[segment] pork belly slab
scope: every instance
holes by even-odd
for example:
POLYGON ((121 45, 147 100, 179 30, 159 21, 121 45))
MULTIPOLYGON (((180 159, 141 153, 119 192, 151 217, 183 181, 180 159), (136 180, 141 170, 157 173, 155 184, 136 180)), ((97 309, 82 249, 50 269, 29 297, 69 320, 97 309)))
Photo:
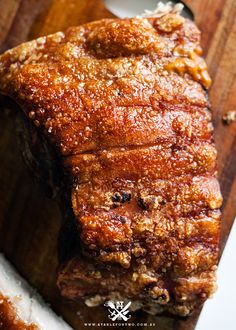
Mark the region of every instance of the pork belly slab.
POLYGON ((0 85, 1 93, 10 97, 20 106, 25 114, 54 149, 59 157, 65 175, 62 191, 65 201, 70 197, 75 225, 72 233, 79 245, 61 266, 57 282, 62 294, 70 299, 83 298, 89 306, 109 299, 129 299, 139 307, 153 313, 165 311, 185 316, 211 296, 215 289, 215 274, 218 258, 221 194, 216 175, 216 151, 212 136, 213 130, 207 92, 211 82, 205 62, 201 57, 200 34, 194 23, 172 12, 158 17, 123 19, 103 19, 25 43, 4 53, 0 58, 0 85))

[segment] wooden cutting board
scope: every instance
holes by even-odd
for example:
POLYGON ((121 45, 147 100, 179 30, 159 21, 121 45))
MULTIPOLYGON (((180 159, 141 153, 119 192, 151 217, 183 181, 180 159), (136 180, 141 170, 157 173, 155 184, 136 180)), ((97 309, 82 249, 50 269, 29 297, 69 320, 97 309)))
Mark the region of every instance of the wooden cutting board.
MULTIPOLYGON (((62 219, 61 214, 56 202, 47 198, 41 189, 29 174, 22 160, 16 138, 14 122, 15 112, 8 109, 3 99, 0 105, 0 248, 16 267, 23 276, 39 291, 58 313, 62 315, 75 329, 85 329, 84 322, 108 322, 107 314, 103 307, 88 309, 82 304, 77 304, 66 301, 61 298, 55 284, 57 265, 57 238, 62 219)), ((225 243, 235 215, 236 205, 236 140, 235 136, 236 128, 236 123, 227 126, 222 123, 222 116, 229 111, 236 110, 236 81, 235 77, 236 59, 236 0, 186 0, 185 3, 192 9, 197 23, 202 33, 202 44, 213 82, 210 94, 213 110, 213 116, 215 128, 215 137, 218 150, 219 177, 224 198, 222 227, 221 250, 225 243)), ((26 40, 65 29, 70 26, 106 17, 114 17, 104 7, 102 0, 0 0, 0 52, 12 47, 26 40)), ((132 322, 152 322, 156 324, 154 328, 160 330, 188 330, 193 329, 198 316, 198 311, 186 320, 164 316, 151 317, 142 312, 132 317, 132 322)), ((97 328, 91 325, 90 329, 97 328)), ((143 329, 149 329, 144 325, 143 329)))

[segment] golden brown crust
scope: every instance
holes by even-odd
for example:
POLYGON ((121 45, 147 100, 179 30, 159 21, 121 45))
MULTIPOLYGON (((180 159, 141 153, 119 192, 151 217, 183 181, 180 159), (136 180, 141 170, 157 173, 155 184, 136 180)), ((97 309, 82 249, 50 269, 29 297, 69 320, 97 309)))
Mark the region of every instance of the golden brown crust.
POLYGON ((201 53, 199 32, 193 23, 174 13, 157 18, 137 18, 121 20, 110 19, 94 22, 24 44, 0 56, 0 75, 1 91, 16 100, 33 123, 40 128, 61 156, 65 171, 70 179, 73 210, 77 221, 82 252, 66 264, 59 275, 58 284, 63 294, 68 297, 90 297, 99 293, 102 301, 112 294, 141 302, 144 308, 156 306, 157 312, 164 310, 186 316, 195 306, 201 304, 215 289, 215 265, 217 264, 220 214, 219 210, 222 200, 216 176, 216 151, 212 139, 212 127, 206 90, 211 83, 204 60, 200 57, 201 53))

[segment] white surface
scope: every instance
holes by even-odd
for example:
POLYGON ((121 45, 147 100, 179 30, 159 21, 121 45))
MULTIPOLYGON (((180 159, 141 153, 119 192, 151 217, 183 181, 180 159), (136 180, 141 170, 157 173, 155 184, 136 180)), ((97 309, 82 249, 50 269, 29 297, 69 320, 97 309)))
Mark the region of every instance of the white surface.
MULTIPOLYGON (((157 8, 162 11, 164 7, 165 9, 173 7, 178 8, 182 8, 176 12, 181 12, 181 15, 190 19, 193 20, 193 16, 191 12, 188 8, 177 1, 173 1, 163 0, 160 1, 156 0, 104 0, 106 6, 108 10, 116 16, 120 18, 139 16, 142 15, 147 11, 151 13, 151 15, 147 15, 146 17, 153 16, 152 13, 150 12, 155 12, 157 8)), ((154 17, 159 16, 155 13, 154 17)))
POLYGON ((221 259, 220 262, 217 274, 218 274, 218 289, 214 295, 212 299, 210 299, 205 303, 198 322, 195 330, 236 330, 236 224, 234 220, 234 224, 232 228, 221 259))
MULTIPOLYGON (((145 9, 152 10, 156 8, 158 0, 104 0, 106 6, 112 13, 118 17, 122 18, 127 17, 131 17, 139 15, 143 13, 145 9)), ((165 3, 166 2, 168 2, 164 0, 160 0, 165 3)))
POLYGON ((36 292, 29 285, 13 268, 0 253, 0 293, 4 296, 10 299, 11 302, 16 310, 18 316, 26 323, 33 323, 37 325, 40 330, 73 330, 61 318, 57 316, 36 292))

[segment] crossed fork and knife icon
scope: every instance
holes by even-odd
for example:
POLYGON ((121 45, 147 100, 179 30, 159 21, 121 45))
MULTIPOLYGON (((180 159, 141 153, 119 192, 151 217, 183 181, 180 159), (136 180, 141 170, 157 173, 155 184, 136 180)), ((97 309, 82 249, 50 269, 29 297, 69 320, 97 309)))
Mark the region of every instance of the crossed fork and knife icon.
POLYGON ((121 320, 128 321, 126 320, 130 319, 131 315, 127 316, 129 317, 125 316, 129 313, 128 307, 129 308, 131 304, 131 302, 129 302, 120 310, 117 309, 115 305, 112 301, 106 301, 104 305, 111 308, 112 309, 108 309, 109 313, 110 312, 109 318, 113 321, 117 320, 121 320))

